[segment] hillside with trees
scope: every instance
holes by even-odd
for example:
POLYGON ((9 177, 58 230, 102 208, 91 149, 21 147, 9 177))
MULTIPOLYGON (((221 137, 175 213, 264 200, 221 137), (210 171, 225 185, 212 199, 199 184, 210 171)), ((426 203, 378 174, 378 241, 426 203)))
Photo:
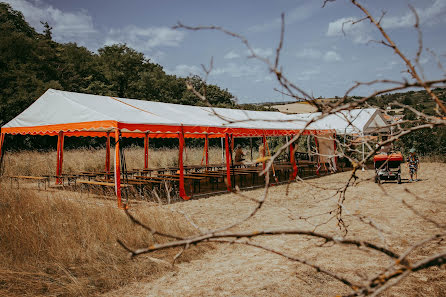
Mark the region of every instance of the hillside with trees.
POLYGON ((209 102, 214 106, 235 108, 236 104, 234 96, 227 90, 214 85, 206 85, 200 77, 196 76, 185 78, 167 74, 161 65, 152 62, 142 54, 124 44, 115 44, 98 49, 96 54, 86 48, 73 43, 60 44, 52 40, 51 28, 48 23, 43 23, 45 28, 44 33, 40 34, 26 22, 21 12, 13 10, 8 4, 0 3, 0 125, 3 125, 29 106, 49 88, 62 90, 145 100, 168 102, 180 104, 199 105, 203 104, 186 86, 185 81, 189 80, 197 90, 203 91, 205 87, 209 102))

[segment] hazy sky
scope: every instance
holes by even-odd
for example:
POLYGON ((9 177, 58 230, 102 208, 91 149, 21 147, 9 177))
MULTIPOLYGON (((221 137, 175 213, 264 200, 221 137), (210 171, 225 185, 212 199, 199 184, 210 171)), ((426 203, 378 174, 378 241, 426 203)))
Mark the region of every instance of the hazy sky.
MULTIPOLYGON (((401 79, 404 66, 398 57, 388 48, 369 41, 381 39, 377 31, 367 22, 344 26, 345 36, 340 28, 346 20, 363 18, 362 13, 347 0, 339 0, 322 8, 322 1, 317 0, 235 1, 231 0, 219 1, 206 0, 201 1, 167 0, 152 1, 136 0, 119 1, 93 0, 5 0, 15 9, 20 10, 31 25, 41 32, 43 28, 39 21, 47 21, 53 28, 53 38, 59 42, 75 42, 94 51, 107 44, 125 43, 143 53, 152 60, 162 65, 168 73, 184 76, 191 74, 203 74, 200 64, 208 64, 212 56, 215 64, 208 81, 227 89, 237 97, 240 103, 270 101, 282 101, 290 99, 273 90, 279 86, 262 63, 248 58, 247 50, 241 42, 219 32, 174 30, 170 28, 179 21, 187 25, 219 25, 246 37, 258 55, 272 58, 279 39, 280 29, 280 14, 284 11, 286 20, 285 41, 281 59, 284 72, 291 81, 315 96, 331 97, 340 96, 356 81, 365 81, 384 78, 401 79)), ((413 27, 415 19, 409 8, 409 3, 416 8, 420 17, 425 47, 433 50, 441 61, 446 61, 446 0, 391 1, 377 0, 362 0, 363 4, 379 19, 382 9, 387 12, 382 23, 391 36, 410 58, 414 58, 418 46, 417 33, 413 27)), ((438 78, 445 75, 437 66, 436 58, 425 50, 420 61, 427 78, 438 78)), ((369 87, 356 91, 356 95, 365 95, 375 87, 369 87)))

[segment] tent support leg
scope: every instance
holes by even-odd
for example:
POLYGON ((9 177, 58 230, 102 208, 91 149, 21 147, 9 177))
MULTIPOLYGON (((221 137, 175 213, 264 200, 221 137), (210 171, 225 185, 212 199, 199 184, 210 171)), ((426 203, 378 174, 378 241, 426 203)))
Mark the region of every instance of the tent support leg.
POLYGON ((117 128, 115 131, 115 152, 114 167, 115 187, 115 191, 117 198, 118 207, 122 209, 123 207, 121 198, 121 175, 120 152, 120 132, 117 128))
POLYGON ((320 173, 320 169, 321 167, 320 163, 319 146, 318 139, 317 135, 314 135, 315 145, 316 149, 317 165, 316 173, 319 177, 320 173))
POLYGON ((58 185, 62 183, 62 181, 60 178, 61 175, 63 170, 63 157, 64 139, 64 135, 62 131, 58 134, 57 154, 57 159, 56 178, 56 184, 58 185))
POLYGON ((364 163, 365 157, 365 144, 364 133, 362 133, 362 171, 365 171, 364 163))
POLYGON ((0 176, 1 176, 3 172, 3 167, 2 169, 4 156, 5 153, 4 149, 5 137, 5 133, 0 133, 0 176))
POLYGON ((227 183, 227 189, 229 192, 232 191, 231 178, 231 161, 229 149, 229 134, 226 133, 225 136, 225 140, 226 158, 226 165, 227 183))
POLYGON ((205 139, 205 158, 206 170, 208 169, 209 163, 209 141, 208 134, 206 134, 205 139))
MULTIPOLYGON (((105 165, 105 169, 106 173, 109 174, 110 172, 110 132, 107 132, 106 141, 106 152, 105 165)), ((107 179, 110 177, 107 175, 107 179)))
POLYGON ((180 197, 185 200, 189 200, 191 198, 186 195, 186 194, 184 186, 184 171, 183 158, 184 138, 184 132, 182 127, 181 132, 179 135, 179 166, 180 176, 179 185, 180 197))
POLYGON ((252 137, 250 137, 250 159, 252 163, 253 161, 253 144, 252 137))
POLYGON ((263 157, 262 166, 263 170, 265 170, 266 166, 265 159, 264 161, 266 149, 266 137, 267 136, 263 135, 263 148, 261 154, 262 152, 262 159, 263 157))
POLYGON ((225 155, 224 142, 223 137, 219 139, 221 139, 221 147, 222 159, 222 163, 226 162, 225 161, 225 155))
MULTIPOLYGON (((295 180, 296 177, 298 172, 298 168, 296 163, 294 151, 294 143, 291 143, 289 147, 290 162, 292 166, 293 170, 292 176, 291 176, 290 180, 295 180)), ((292 136, 291 136, 292 138, 294 137, 292 136)))
POLYGON ((333 134, 334 140, 333 139, 334 143, 334 160, 335 172, 339 171, 338 170, 338 157, 336 152, 337 150, 336 133, 333 134))
POLYGON ((147 132, 144 137, 144 169, 146 169, 148 168, 148 164, 149 150, 148 152, 149 146, 149 136, 147 132))
POLYGON ((232 133, 230 136, 231 145, 230 148, 231 148, 230 151, 231 167, 232 171, 232 185, 235 189, 236 183, 235 176, 234 161, 233 157, 234 145, 234 138, 232 133))

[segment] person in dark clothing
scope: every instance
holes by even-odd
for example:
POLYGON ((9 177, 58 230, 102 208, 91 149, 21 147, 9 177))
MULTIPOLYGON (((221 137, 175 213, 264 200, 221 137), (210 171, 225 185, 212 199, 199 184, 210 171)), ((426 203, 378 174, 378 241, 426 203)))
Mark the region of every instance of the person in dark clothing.
POLYGON ((409 155, 407 159, 407 163, 409 170, 410 178, 410 182, 414 181, 418 181, 417 174, 417 173, 419 166, 419 159, 417 155, 416 156, 416 151, 413 147, 410 151, 409 155), (415 176, 415 180, 414 178, 415 176))
POLYGON ((245 154, 242 149, 240 145, 241 144, 238 144, 235 151, 235 163, 241 163, 245 160, 244 158, 245 154))

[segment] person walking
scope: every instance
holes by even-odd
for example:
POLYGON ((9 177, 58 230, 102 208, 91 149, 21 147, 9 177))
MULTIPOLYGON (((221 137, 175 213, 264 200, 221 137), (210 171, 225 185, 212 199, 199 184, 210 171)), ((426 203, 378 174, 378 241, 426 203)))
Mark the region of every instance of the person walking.
POLYGON ((415 148, 411 148, 409 152, 409 155, 407 159, 407 163, 409 170, 410 178, 410 182, 414 181, 418 181, 417 170, 418 172, 419 164, 419 159, 417 155, 416 156, 416 152, 415 148), (414 178, 415 176, 415 180, 414 178))

